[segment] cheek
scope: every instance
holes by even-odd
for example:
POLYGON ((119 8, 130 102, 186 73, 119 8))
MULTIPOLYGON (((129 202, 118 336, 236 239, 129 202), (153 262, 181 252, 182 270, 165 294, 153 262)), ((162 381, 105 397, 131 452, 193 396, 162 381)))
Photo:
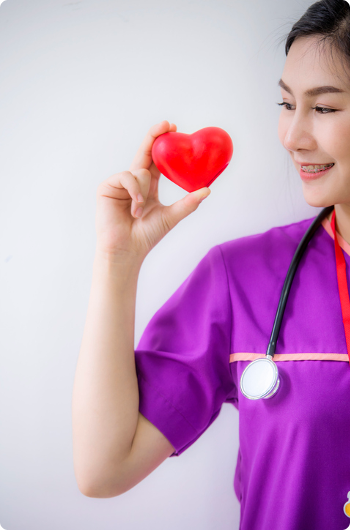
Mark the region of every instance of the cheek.
POLYGON ((327 131, 326 138, 323 138, 327 146, 328 144, 327 151, 334 156, 334 158, 344 159, 345 158, 350 159, 350 116, 345 120, 335 121, 332 127, 327 131))

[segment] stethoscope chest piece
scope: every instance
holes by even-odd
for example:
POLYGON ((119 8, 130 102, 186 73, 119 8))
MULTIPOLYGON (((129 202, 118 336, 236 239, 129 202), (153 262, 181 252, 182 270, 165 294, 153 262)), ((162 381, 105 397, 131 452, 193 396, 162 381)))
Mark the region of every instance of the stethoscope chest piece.
POLYGON ((277 366, 271 359, 267 357, 257 359, 249 364, 248 365, 243 372, 240 381, 240 388, 243 395, 252 400, 263 398, 267 399, 273 396, 277 392, 280 382, 277 366))

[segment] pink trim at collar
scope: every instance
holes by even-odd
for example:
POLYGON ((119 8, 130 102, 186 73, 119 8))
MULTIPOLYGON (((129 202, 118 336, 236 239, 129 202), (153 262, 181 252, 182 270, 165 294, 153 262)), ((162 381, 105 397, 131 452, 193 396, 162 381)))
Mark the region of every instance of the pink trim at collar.
MULTIPOLYGON (((350 257, 350 245, 342 238, 338 232, 337 233, 337 238, 340 246, 350 257)), ((331 225, 327 217, 323 219, 322 224, 327 233, 331 236, 334 241, 334 235, 332 230, 331 225)))

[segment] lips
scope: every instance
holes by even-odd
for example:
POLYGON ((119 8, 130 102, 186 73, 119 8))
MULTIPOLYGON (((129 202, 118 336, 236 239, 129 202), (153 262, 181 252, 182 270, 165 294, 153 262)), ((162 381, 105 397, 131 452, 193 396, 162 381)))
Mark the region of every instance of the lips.
POLYGON ((321 165, 317 166, 313 165, 305 166, 301 166, 301 169, 306 172, 316 173, 322 171, 324 171, 333 167, 334 166, 333 162, 332 164, 326 165, 321 165))
POLYGON ((334 163, 324 163, 308 162, 303 162, 297 161, 295 162, 301 166, 306 166, 313 165, 320 166, 333 164, 334 166, 334 163))
POLYGON ((330 164, 334 164, 334 162, 300 162, 299 160, 295 160, 297 161, 295 162, 301 166, 327 166, 330 164))
POLYGON ((334 164, 328 167, 328 168, 317 171, 304 171, 302 167, 300 167, 299 174, 300 172, 300 176, 305 182, 312 181, 321 177, 327 173, 331 171, 331 170, 334 166, 334 164))

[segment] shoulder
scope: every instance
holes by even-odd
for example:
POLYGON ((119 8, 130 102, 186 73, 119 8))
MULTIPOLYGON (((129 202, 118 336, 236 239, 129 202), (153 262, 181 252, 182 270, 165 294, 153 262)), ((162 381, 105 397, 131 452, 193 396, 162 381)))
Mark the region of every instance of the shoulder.
MULTIPOLYGON (((283 281, 295 251, 306 231, 316 216, 286 225, 273 227, 264 232, 230 240, 214 246, 200 259, 197 265, 183 283, 180 290, 193 285, 202 285, 204 290, 211 281, 218 291, 227 289, 227 281, 238 281, 242 284, 246 282, 251 285, 267 281, 269 277, 272 282, 283 281)), ((315 233, 312 243, 308 245, 308 250, 315 245, 315 233)), ((321 225, 317 230, 324 231, 321 225)))
POLYGON ((224 242, 216 246, 220 250, 225 264, 231 271, 238 267, 240 270, 246 267, 250 272, 253 267, 256 273, 259 267, 268 268, 272 273, 281 267, 285 270, 285 265, 289 262, 302 238, 308 228, 316 216, 286 225, 273 227, 264 232, 224 242))
POLYGON ((269 250, 281 250, 281 246, 287 249, 290 247, 294 248, 300 241, 308 228, 316 216, 311 218, 302 220, 297 222, 286 225, 271 228, 264 232, 247 236, 222 243, 217 246, 225 256, 229 257, 231 253, 236 254, 237 252, 250 254, 260 252, 265 252, 269 250))

